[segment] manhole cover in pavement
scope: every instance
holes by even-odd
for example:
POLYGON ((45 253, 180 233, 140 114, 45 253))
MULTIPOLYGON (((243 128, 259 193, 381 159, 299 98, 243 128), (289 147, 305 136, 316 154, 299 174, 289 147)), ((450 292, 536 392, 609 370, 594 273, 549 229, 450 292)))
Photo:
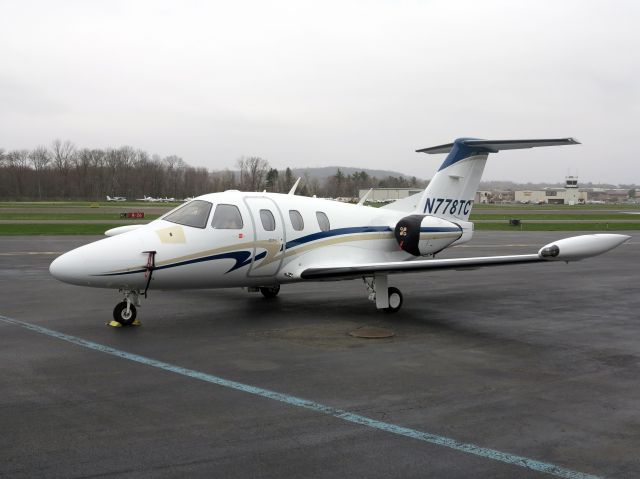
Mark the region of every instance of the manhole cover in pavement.
POLYGON ((396 334, 392 331, 387 329, 370 327, 363 327, 350 332, 349 335, 358 338, 372 339, 387 338, 392 337, 396 334))

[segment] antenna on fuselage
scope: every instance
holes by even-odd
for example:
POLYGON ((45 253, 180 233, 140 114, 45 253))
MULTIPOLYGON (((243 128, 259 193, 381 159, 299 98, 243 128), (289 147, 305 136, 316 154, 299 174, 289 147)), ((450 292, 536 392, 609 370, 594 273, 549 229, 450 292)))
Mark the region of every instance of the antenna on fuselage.
POLYGON ((297 188, 301 180, 301 177, 298 177, 298 178, 290 190, 288 194, 290 195, 294 195, 297 188))
POLYGON ((366 200, 370 194, 372 192, 373 188, 370 188, 362 197, 358 202, 357 205, 363 205, 366 200))

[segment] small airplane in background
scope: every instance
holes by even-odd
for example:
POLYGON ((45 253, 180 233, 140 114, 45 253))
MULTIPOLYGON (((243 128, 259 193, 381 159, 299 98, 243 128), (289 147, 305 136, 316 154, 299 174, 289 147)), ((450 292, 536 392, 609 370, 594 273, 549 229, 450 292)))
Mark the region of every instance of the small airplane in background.
POLYGON ((116 324, 127 325, 134 323, 142 295, 146 297, 149 289, 183 289, 245 287, 273 299, 279 292, 281 285, 298 282, 362 279, 369 297, 379 310, 393 313, 400 310, 404 299, 400 289, 388 286, 388 275, 500 266, 574 261, 604 253, 624 243, 630 236, 615 234, 589 234, 554 241, 529 254, 439 259, 434 257, 444 249, 470 241, 474 231, 473 223, 468 220, 488 155, 503 150, 580 144, 572 138, 520 140, 485 140, 462 138, 451 143, 416 151, 430 154, 449 153, 425 191, 378 208, 295 195, 295 187, 287 194, 231 191, 202 195, 174 209, 160 218, 144 225, 130 225, 111 229, 105 233, 108 237, 65 253, 50 263, 50 273, 59 280, 76 285, 117 289, 124 295, 112 313, 116 324))
POLYGON ((156 198, 154 197, 150 197, 145 195, 143 198, 136 199, 136 201, 149 202, 159 202, 164 203, 180 201, 189 201, 194 198, 187 198, 183 200, 176 200, 175 198, 163 197, 156 198))
POLYGON ((120 197, 116 196, 117 197, 112 197, 107 195, 105 199, 109 202, 121 202, 126 201, 128 200, 124 197, 120 197))

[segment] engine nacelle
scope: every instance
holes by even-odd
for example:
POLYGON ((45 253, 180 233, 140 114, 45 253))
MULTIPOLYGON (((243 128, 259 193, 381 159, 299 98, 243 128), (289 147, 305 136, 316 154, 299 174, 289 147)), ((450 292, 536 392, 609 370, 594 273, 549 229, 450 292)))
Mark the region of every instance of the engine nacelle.
POLYGON ((400 220, 395 226, 394 233, 396 239, 401 249, 415 256, 426 256, 440 251, 461 238, 463 231, 460 226, 452 222, 437 217, 425 215, 410 215, 400 220))

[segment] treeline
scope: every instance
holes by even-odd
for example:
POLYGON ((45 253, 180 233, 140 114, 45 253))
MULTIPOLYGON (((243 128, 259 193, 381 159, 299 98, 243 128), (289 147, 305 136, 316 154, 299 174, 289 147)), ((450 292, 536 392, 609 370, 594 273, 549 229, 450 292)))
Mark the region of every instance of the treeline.
MULTIPOLYGON (((56 140, 48 147, 40 146, 31 150, 16 150, 6 151, 0 148, 0 200, 79 200, 102 201, 107 196, 122 196, 131 200, 145 196, 174 198, 178 199, 231 189, 254 191, 288 192, 296 180, 290 168, 279 170, 271 167, 266 159, 258 157, 244 157, 237 160, 237 170, 210 171, 203 167, 192 167, 181 158, 174 155, 163 157, 130 147, 100 149, 78 148, 71 142, 56 140)), ((389 177, 381 179, 369 176, 364 170, 346 176, 338 169, 335 175, 321 180, 306 175, 296 193, 324 197, 357 197, 359 189, 374 187, 408 187, 425 186, 417 178, 389 177)))

